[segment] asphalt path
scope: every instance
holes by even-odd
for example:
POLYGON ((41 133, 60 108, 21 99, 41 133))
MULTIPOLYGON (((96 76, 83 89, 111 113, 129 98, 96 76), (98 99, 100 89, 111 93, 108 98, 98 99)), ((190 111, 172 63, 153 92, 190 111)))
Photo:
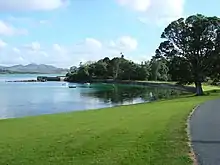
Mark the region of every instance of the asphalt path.
POLYGON ((192 143, 192 146, 195 153, 198 164, 199 165, 220 165, 220 99, 217 100, 209 101, 201 105, 196 109, 191 117, 190 122, 190 131, 192 143))

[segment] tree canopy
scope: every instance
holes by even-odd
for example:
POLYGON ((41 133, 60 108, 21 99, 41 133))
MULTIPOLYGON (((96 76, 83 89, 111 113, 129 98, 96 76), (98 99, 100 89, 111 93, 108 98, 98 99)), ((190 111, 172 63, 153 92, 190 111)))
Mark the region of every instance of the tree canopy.
POLYGON ((139 64, 132 61, 124 58, 124 55, 121 55, 121 57, 115 57, 111 59, 110 58, 106 57, 95 62, 82 64, 78 67, 71 67, 69 72, 67 75, 67 80, 71 82, 89 82, 98 79, 103 79, 124 80, 156 80, 167 81, 169 76, 168 77, 168 72, 166 64, 166 61, 158 60, 151 61, 146 61, 139 64))
POLYGON ((155 58, 160 59, 166 59, 170 64, 170 71, 172 78, 182 83, 195 83, 197 90, 197 94, 199 95, 203 94, 202 86, 201 84, 207 76, 213 76, 218 72, 216 60, 219 60, 220 46, 219 48, 220 34, 220 19, 217 17, 207 17, 200 14, 196 14, 198 15, 193 15, 185 19, 181 18, 169 24, 165 29, 161 36, 164 41, 160 45, 156 52, 155 58))

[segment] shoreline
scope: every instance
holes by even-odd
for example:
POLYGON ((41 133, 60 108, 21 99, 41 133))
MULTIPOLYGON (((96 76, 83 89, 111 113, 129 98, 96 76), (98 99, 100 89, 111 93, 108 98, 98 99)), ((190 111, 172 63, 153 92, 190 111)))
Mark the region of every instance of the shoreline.
MULTIPOLYGON (((170 82, 166 82, 160 81, 156 82, 146 81, 142 81, 124 80, 118 80, 104 79, 102 80, 93 80, 88 82, 93 83, 100 83, 124 85, 144 86, 154 87, 169 88, 178 90, 187 91, 193 93, 197 92, 196 91, 196 88, 192 86, 186 86, 182 85, 174 84, 170 82)), ((87 82, 78 81, 72 82, 66 81, 66 77, 62 76, 56 76, 52 77, 44 76, 37 76, 37 78, 36 79, 26 80, 20 80, 4 81, 7 82, 37 82, 54 81, 61 81, 71 83, 77 83, 82 84, 80 83, 85 83, 87 82)))
POLYGON ((142 81, 138 81, 122 80, 117 81, 111 80, 94 80, 90 83, 99 83, 116 84, 122 84, 129 85, 144 86, 155 87, 168 88, 180 90, 186 91, 194 93, 196 92, 196 88, 192 86, 186 86, 182 85, 174 84, 167 82, 162 82, 164 81, 158 82, 142 81))

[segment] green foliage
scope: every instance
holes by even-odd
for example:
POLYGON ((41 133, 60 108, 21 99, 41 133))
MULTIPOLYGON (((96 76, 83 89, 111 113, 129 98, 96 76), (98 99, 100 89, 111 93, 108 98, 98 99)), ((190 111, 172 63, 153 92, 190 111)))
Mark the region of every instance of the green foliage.
POLYGON ((190 72, 190 67, 188 61, 181 57, 174 57, 168 61, 169 72, 168 72, 171 77, 172 81, 175 81, 182 85, 191 84, 194 82, 193 79, 192 74, 190 72))
POLYGON ((150 79, 154 81, 157 81, 158 80, 159 72, 158 74, 159 70, 159 64, 158 60, 157 60, 153 58, 150 62, 150 79))
POLYGON ((71 72, 67 73, 67 80, 70 81, 74 81, 72 82, 79 80, 84 81, 88 81, 90 78, 89 70, 89 66, 85 65, 81 65, 80 67, 71 72))
POLYGON ((116 57, 112 59, 111 60, 107 57, 96 62, 92 63, 81 64, 79 68, 73 67, 71 67, 70 71, 67 75, 67 80, 71 82, 80 82, 91 81, 95 79, 105 79, 126 80, 147 80, 149 77, 149 73, 150 71, 148 63, 146 63, 138 64, 124 58, 123 54, 120 58, 116 57))
POLYGON ((159 80, 160 81, 167 81, 169 80, 169 76, 168 72, 169 70, 167 61, 164 59, 160 59, 152 58, 149 65, 150 65, 150 78, 148 79, 155 81, 159 80))
POLYGON ((190 83, 194 82, 197 88, 197 94, 199 95, 203 93, 201 86, 201 84, 205 79, 208 76, 216 75, 218 72, 216 69, 217 64, 215 60, 219 60, 220 46, 220 19, 216 17, 208 17, 198 14, 189 17, 185 19, 181 18, 173 22, 167 26, 161 36, 161 37, 166 40, 162 42, 159 47, 156 51, 156 58, 165 58, 169 61, 170 67, 170 72, 173 78, 177 80, 181 83, 190 83))

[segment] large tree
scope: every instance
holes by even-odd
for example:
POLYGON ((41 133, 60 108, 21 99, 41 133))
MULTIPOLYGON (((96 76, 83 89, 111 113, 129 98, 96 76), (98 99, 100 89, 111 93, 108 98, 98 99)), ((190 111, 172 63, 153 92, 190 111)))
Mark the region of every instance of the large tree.
POLYGON ((186 83, 195 83, 197 95, 203 95, 202 83, 206 77, 211 75, 215 73, 215 69, 216 65, 214 62, 219 56, 220 51, 219 47, 220 27, 220 19, 217 17, 207 17, 200 14, 196 15, 192 15, 185 19, 181 18, 169 24, 165 29, 161 36, 164 40, 156 51, 155 58, 166 58, 170 62, 174 62, 174 66, 175 65, 179 67, 179 73, 177 70, 176 74, 180 74, 177 77, 179 81, 186 83))
POLYGON ((152 58, 149 65, 150 67, 150 80, 157 81, 159 76, 160 63, 159 60, 158 60, 154 58, 152 58))
POLYGON ((150 80, 157 81, 167 81, 169 80, 169 76, 168 73, 169 69, 167 65, 167 63, 168 63, 166 59, 162 58, 161 59, 157 59, 153 57, 150 62, 149 64, 150 70, 150 80))

